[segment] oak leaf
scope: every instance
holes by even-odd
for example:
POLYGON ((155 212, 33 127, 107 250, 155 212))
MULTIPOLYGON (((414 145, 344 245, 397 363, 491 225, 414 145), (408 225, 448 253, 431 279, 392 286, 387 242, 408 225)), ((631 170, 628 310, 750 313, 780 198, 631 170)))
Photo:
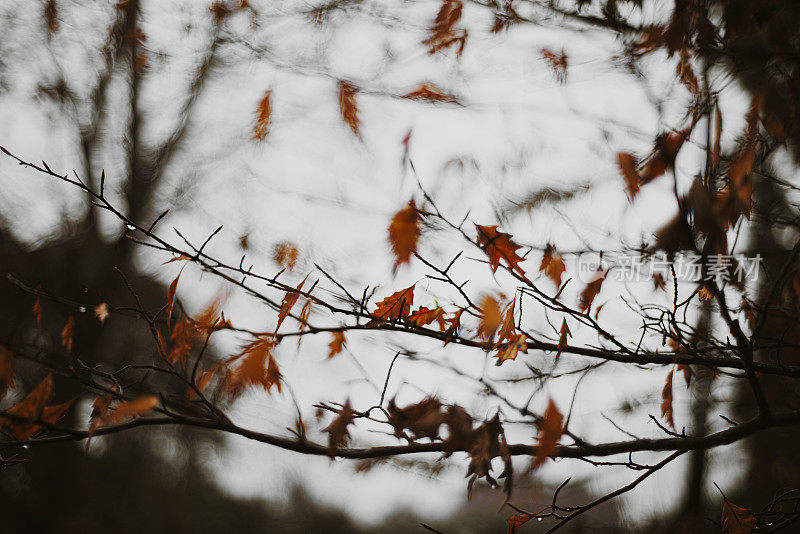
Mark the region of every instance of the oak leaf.
POLYGON ((723 500, 723 507, 721 519, 723 533, 728 534, 751 534, 755 529, 757 525, 756 519, 752 512, 748 509, 740 507, 730 501, 726 497, 723 500))
POLYGON ((634 199, 638 192, 642 183, 642 179, 637 170, 637 164, 636 157, 629 153, 620 152, 618 155, 618 166, 623 176, 625 183, 627 193, 630 200, 634 199))
POLYGON ((229 369, 224 384, 224 389, 230 399, 238 397, 248 386, 259 386, 269 393, 274 385, 280 393, 282 376, 272 353, 276 343, 275 339, 269 335, 257 339, 244 347, 241 352, 228 361, 239 364, 229 369))
POLYGON ((339 82, 339 104, 340 112, 344 121, 351 129, 355 135, 359 135, 359 126, 358 109, 355 97, 358 89, 352 84, 343 80, 339 82))
POLYGON ((443 309, 437 306, 436 308, 432 309, 425 307, 421 307, 410 314, 406 319, 408 323, 418 327, 422 327, 436 321, 442 331, 446 326, 444 317, 445 313, 443 309))
POLYGON ((269 131, 269 127, 271 122, 271 114, 272 110, 271 99, 272 90, 267 90, 261 100, 260 100, 256 110, 256 118, 254 126, 254 139, 264 141, 269 131))
POLYGON ((460 324, 461 315, 464 313, 464 307, 453 313, 453 314, 450 318, 444 319, 444 323, 440 325, 440 329, 447 335, 447 339, 445 341, 445 347, 450 340, 458 335, 460 324))
POLYGON ((105 410, 103 414, 95 418, 90 425, 89 433, 93 434, 97 429, 109 426, 121 424, 136 418, 147 415, 157 407, 160 402, 157 396, 151 395, 144 395, 131 400, 118 402, 116 405, 105 410))
POLYGON ((543 465, 549 457, 553 455, 556 451, 563 432, 563 416, 558 409, 554 402, 550 399, 547 407, 539 423, 538 442, 536 453, 531 465, 531 469, 537 469, 543 465))
POLYGON ((515 534, 521 526, 522 526, 530 520, 536 516, 532 514, 517 514, 506 519, 509 526, 508 534, 515 534))
POLYGON ((328 359, 332 359, 336 355, 342 352, 346 344, 346 340, 344 332, 340 331, 335 331, 331 333, 333 337, 328 346, 329 348, 328 359))
POLYGON ((485 295, 480 302, 480 307, 481 313, 477 333, 478 337, 488 342, 492 341, 497 330, 501 325, 503 318, 501 309, 497 300, 493 297, 489 295, 485 295))
POLYGON ((394 429, 394 436, 399 437, 406 437, 405 430, 409 430, 414 439, 426 437, 433 440, 439 438, 439 429, 444 420, 444 415, 441 402, 434 397, 427 397, 421 401, 403 408, 398 408, 393 398, 388 404, 388 420, 394 429))
POLYGON ((75 327, 75 321, 74 317, 70 315, 68 318, 67 322, 63 328, 61 334, 61 342, 67 353, 71 353, 73 349, 73 338, 75 327))
POLYGON ((568 337, 572 337, 571 331, 570 331, 565 319, 562 319, 562 325, 560 329, 560 335, 558 344, 557 348, 557 352, 555 360, 557 362, 563 350, 567 347, 568 337))
POLYGON ((295 268, 299 256, 299 252, 296 246, 292 243, 284 241, 276 244, 273 250, 273 259, 275 262, 291 271, 295 268))
POLYGON ((21 401, 8 409, 5 413, 13 417, 13 419, 0 416, 0 429, 19 440, 28 440, 40 429, 41 425, 37 424, 41 419, 46 405, 52 394, 53 388, 52 376, 48 375, 42 382, 21 401))
POLYGON ((512 271, 517 271, 520 275, 524 276, 525 274, 519 263, 526 260, 517 254, 517 249, 522 248, 511 240, 512 235, 497 230, 498 225, 488 226, 476 225, 478 246, 482 248, 488 257, 492 272, 496 272, 502 258, 512 271))
POLYGON ((421 233, 420 224, 422 217, 416 207, 413 198, 407 206, 399 211, 394 215, 388 228, 388 239, 395 257, 395 267, 409 262, 412 255, 416 253, 418 241, 421 233))
POLYGON ((408 317, 413 301, 415 284, 407 288, 396 292, 377 303, 376 308, 372 313, 373 318, 365 325, 371 327, 383 324, 389 321, 397 321, 408 317))
POLYGON ((446 92, 432 84, 428 83, 421 83, 418 88, 413 91, 402 96, 402 98, 431 103, 447 102, 450 103, 457 103, 457 100, 455 96, 446 92))
POLYGON ((498 358, 496 365, 499 366, 507 360, 514 360, 517 356, 519 352, 527 353, 527 339, 525 335, 521 333, 515 333, 510 336, 507 341, 496 346, 497 352, 494 356, 498 358))
POLYGON ((355 414, 348 400, 342 407, 337 416, 323 431, 329 433, 329 437, 328 442, 331 453, 337 449, 347 444, 349 437, 348 426, 353 423, 355 414))
POLYGON ((602 284, 606 277, 607 271, 599 269, 593 276, 593 279, 586 285, 581 294, 579 300, 579 307, 582 312, 585 312, 589 310, 594 300, 601 288, 602 284))
POLYGON ((307 275, 293 291, 287 291, 280 306, 277 323, 275 330, 276 334, 282 323, 291 312, 294 305, 298 299, 303 286, 308 277, 307 275))
POLYGON ((109 309, 107 303, 103 302, 99 304, 94 308, 94 314, 97 319, 103 324, 110 315, 109 309))
POLYGON ((539 269, 540 272, 544 272, 545 275, 553 281, 557 288, 561 286, 562 276, 566 269, 564 259, 556 250, 554 246, 548 244, 545 249, 539 269))
POLYGON ((171 283, 168 290, 167 295, 167 301, 166 308, 165 312, 167 317, 167 327, 169 327, 171 320, 174 304, 178 282, 180 277, 180 273, 176 277, 171 283))
POLYGON ((666 382, 664 387, 662 390, 662 396, 661 411, 663 416, 670 427, 674 430, 675 428, 673 413, 673 393, 672 391, 673 375, 672 369, 667 376, 666 382))
POLYGON ((15 386, 15 376, 12 362, 13 358, 13 354, 11 350, 5 347, 0 347, 0 399, 1 401, 7 391, 15 386))

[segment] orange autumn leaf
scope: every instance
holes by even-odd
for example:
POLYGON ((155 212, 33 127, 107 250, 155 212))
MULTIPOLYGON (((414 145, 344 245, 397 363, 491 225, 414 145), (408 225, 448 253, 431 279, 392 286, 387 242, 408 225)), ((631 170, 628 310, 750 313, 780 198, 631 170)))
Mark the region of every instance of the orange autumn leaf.
POLYGON ((281 242, 276 244, 273 251, 273 259, 275 262, 291 271, 295 268, 299 255, 299 251, 295 245, 289 242, 281 242))
POLYGON ((329 448, 333 451, 345 445, 349 439, 349 432, 347 427, 353 423, 355 413, 352 409, 349 399, 339 412, 337 416, 322 432, 329 432, 329 448))
POLYGON ((516 335, 516 322, 514 316, 514 312, 516 305, 515 299, 507 308, 500 325, 497 342, 495 347, 511 339, 516 335))
POLYGON ((399 211, 394 215, 388 228, 388 239, 395 257, 395 267, 409 262, 411 257, 417 250, 417 246, 421 231, 420 224, 422 217, 416 207, 413 198, 407 206, 399 211))
POLYGON ((498 359, 495 365, 499 366, 508 360, 514 360, 520 352, 527 353, 527 339, 525 335, 521 333, 514 333, 509 336, 506 341, 495 346, 497 352, 493 355, 498 359))
POLYGON ((719 164, 721 156, 721 141, 723 122, 721 111, 718 104, 715 107, 715 130, 712 151, 712 165, 716 168, 719 164))
POLYGON ((239 361, 237 366, 228 372, 225 383, 225 391, 231 399, 238 397, 249 386, 259 386, 269 393, 274 385, 280 393, 282 376, 272 353, 276 341, 271 337, 262 337, 245 346, 241 352, 234 358, 239 361))
POLYGON ((693 372, 690 365, 686 364, 678 364, 677 369, 683 373, 687 388, 690 384, 691 378, 693 376, 693 372))
POLYGON ((287 291, 280 306, 277 324, 275 330, 276 334, 282 323, 291 312, 291 310, 298 299, 303 286, 308 277, 307 275, 299 284, 294 291, 287 291))
POLYGON ((445 92, 431 83, 422 83, 417 89, 402 96, 402 98, 431 103, 447 102, 450 103, 457 103, 457 98, 453 95, 445 92))
POLYGON ((48 375, 42 382, 21 401, 13 406, 5 412, 14 418, 0 417, 0 429, 17 439, 22 440, 29 439, 41 426, 35 423, 40 421, 46 405, 52 393, 53 387, 52 375, 48 375))
POLYGON ((41 421, 49 425, 54 425, 63 417, 66 412, 72 405, 76 399, 73 399, 57 405, 47 406, 42 410, 41 421))
POLYGON ((532 514, 517 514, 506 519, 509 526, 508 534, 515 534, 521 526, 522 526, 534 517, 536 517, 532 514))
POLYGON ((345 123, 350 127, 354 134, 359 135, 359 122, 357 105, 355 97, 358 89, 352 84, 343 80, 339 82, 339 104, 340 112, 345 123))
POLYGON ((388 321, 396 321, 408 317, 413 301, 415 284, 407 288, 396 292, 377 303, 376 308, 372 313, 373 318, 368 322, 366 326, 374 326, 382 324, 388 321))
POLYGON ((562 319, 562 325, 560 329, 560 335, 558 344, 557 348, 557 352, 555 360, 557 362, 561 354, 566 347, 568 340, 568 336, 572 337, 571 331, 570 331, 565 319, 562 319))
POLYGON ((519 265, 524 259, 517 254, 517 249, 522 248, 511 240, 512 235, 497 230, 498 225, 488 226, 476 225, 477 233, 477 243, 484 251, 489 258, 489 262, 493 272, 496 272, 501 259, 505 261, 511 271, 517 271, 521 276, 526 275, 519 265))
POLYGON ((707 301, 713 298, 713 295, 710 289, 705 285, 701 286, 701 287, 698 292, 699 300, 702 302, 707 301))
POLYGON ((147 415, 154 410, 158 406, 160 402, 157 396, 151 395, 144 395, 132 400, 119 402, 114 406, 106 409, 103 414, 95 418, 90 425, 89 433, 93 434, 97 429, 109 426, 121 424, 136 418, 147 415))
POLYGON ((539 423, 538 440, 538 444, 536 450, 536 454, 531 465, 531 469, 537 469, 545 463, 548 457, 552 456, 556 451, 563 432, 563 416, 559 411, 554 402, 550 399, 547 407, 539 423))
POLYGON ((444 319, 443 323, 440 324, 440 329, 447 335, 447 339, 445 341, 445 346, 454 337, 458 335, 458 331, 460 326, 460 322, 461 316, 464 312, 464 308, 462 308, 455 312, 454 312, 453 316, 447 319, 444 319))
POLYGON ((441 330, 443 330, 445 326, 444 317, 445 312, 440 306, 433 309, 429 309, 426 307, 421 307, 418 309, 411 313, 406 319, 409 324, 420 327, 424 326, 437 321, 441 330))
POLYGON ((627 193, 630 200, 633 200, 639 191, 642 179, 637 170, 637 164, 636 157, 629 153, 620 152, 618 155, 618 166, 623 176, 625 183, 627 193))
POLYGON ((668 168, 672 167, 674 163, 678 153, 691 132, 692 126, 680 131, 667 133, 662 135, 657 139, 656 148, 652 156, 645 165, 640 174, 643 183, 646 183, 664 174, 668 168))
POLYGON ((271 99, 272 90, 267 90, 263 98, 260 100, 256 110, 256 118, 254 126, 254 139, 264 141, 269 131, 269 127, 271 122, 271 114, 272 110, 271 99))
POLYGON ((175 325, 170 336, 172 347, 168 357, 169 361, 173 363, 179 363, 184 367, 187 359, 192 347, 193 329, 186 315, 184 315, 175 325))
POLYGON ((553 72, 558 82, 564 84, 567 77, 567 57, 563 49, 560 53, 554 52, 546 48, 542 48, 541 53, 543 58, 553 72))
POLYGON ((61 334, 61 342, 67 353, 71 353, 73 349, 73 338, 75 326, 75 321, 73 316, 69 316, 67 322, 63 328, 61 334))
POLYGON ((171 283, 168 290, 167 297, 166 311, 167 321, 167 327, 169 327, 171 320, 174 304, 178 282, 180 277, 180 272, 176 277, 171 283))
POLYGON ((553 245, 548 244, 545 249, 539 269, 539 271, 544 273, 549 278, 553 281, 557 288, 560 287, 563 274, 566 269, 563 257, 558 253, 553 245))
POLYGON ((606 275, 606 271, 598 270, 594 275, 594 279, 587 284, 580 295, 579 302, 579 307, 582 312, 585 312, 589 310, 595 298, 599 292, 606 275))
POLYGON ((59 27, 59 22, 57 16, 57 5, 55 0, 48 0, 45 4, 44 10, 44 14, 45 24, 48 31, 51 34, 55 33, 59 27))
POLYGON ((37 324, 41 325, 42 315, 42 311, 41 306, 40 299, 37 297, 32 308, 35 320, 36 320, 37 324))
POLYGON ((11 350, 5 347, 0 347, 0 399, 1 401, 7 391, 15 386, 15 376, 12 362, 13 358, 13 354, 11 350))
POLYGON ((103 325, 106 319, 110 316, 108 305, 104 302, 98 304, 94 309, 94 315, 103 325))
POLYGON ((493 297, 489 295, 485 295, 480 302, 481 315, 479 319, 479 323, 477 333, 478 337, 488 342, 492 340, 495 333, 502 323, 503 317, 498 301, 493 297))
POLYGON ((328 346, 329 348, 328 359, 332 359, 336 355, 342 352, 346 345, 346 338, 344 332, 340 331, 335 331, 331 333, 333 337, 328 346))
POLYGON ((666 382, 664 387, 662 390, 662 396, 661 411, 663 416, 670 427, 674 430, 675 428, 673 413, 673 393, 672 391, 673 375, 672 369, 667 376, 666 382))
POLYGON ((683 46, 679 51, 679 60, 676 67, 676 71, 682 84, 688 88, 693 95, 699 95, 700 91, 698 81, 691 64, 690 50, 683 46))
POLYGON ((433 54, 440 50, 448 48, 457 43, 459 44, 458 55, 462 53, 464 48, 467 35, 466 30, 457 30, 455 26, 461 18, 463 7, 461 0, 443 0, 442 4, 438 12, 433 25, 430 29, 430 36, 421 43, 429 46, 429 53, 433 54))
POLYGON ((751 534, 755 529, 757 525, 757 521, 752 512, 748 509, 737 506, 726 498, 723 498, 723 507, 721 519, 723 533, 728 534, 751 534))

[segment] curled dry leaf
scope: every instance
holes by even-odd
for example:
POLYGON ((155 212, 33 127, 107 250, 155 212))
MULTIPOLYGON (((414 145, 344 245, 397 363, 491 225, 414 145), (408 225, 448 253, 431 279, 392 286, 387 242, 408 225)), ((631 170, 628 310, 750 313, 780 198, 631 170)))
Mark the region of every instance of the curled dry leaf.
POLYGON ((6 347, 0 347, 0 401, 3 398, 8 390, 14 388, 15 384, 15 377, 12 360, 13 360, 13 354, 11 350, 6 347))
POLYGON ((41 421, 45 407, 52 394, 53 388, 52 376, 48 375, 42 382, 21 401, 10 408, 5 412, 14 418, 0 417, 0 429, 19 440, 26 440, 33 436, 42 426, 36 423, 41 421))
POLYGON ((329 348, 328 359, 332 358, 336 355, 342 352, 346 345, 346 340, 344 332, 340 331, 333 331, 332 334, 332 339, 328 346, 329 348))
POLYGON ((239 396, 248 387, 253 386, 262 387, 268 394, 274 385, 280 393, 282 376, 272 353, 276 343, 275 339, 269 335, 257 339, 244 347, 239 354, 230 359, 224 383, 224 390, 230 400, 239 396), (229 367, 233 363, 238 363, 234 368, 229 367))
POLYGON ((108 305, 104 302, 98 304, 94 309, 94 316, 98 319, 103 325, 105 321, 110 315, 108 305))
POLYGON ((566 347, 568 340, 568 336, 571 337, 572 335, 566 322, 565 317, 562 321, 562 325, 560 329, 560 335, 557 350, 556 358, 556 362, 557 362, 561 354, 566 347))
POLYGON ((497 330, 501 325, 503 318, 499 303, 495 298, 490 295, 485 295, 481 300, 480 305, 481 313, 477 333, 478 337, 488 342, 492 341, 497 330))
POLYGON ((421 83, 418 88, 413 91, 402 96, 402 98, 431 103, 438 103, 442 102, 453 103, 457 103, 457 100, 455 96, 444 91, 431 83, 421 83))
POLYGON ((328 442, 331 453, 337 449, 347 444, 349 437, 348 426, 353 423, 355 414, 348 400, 341 409, 336 417, 323 431, 329 433, 329 437, 328 442))
POLYGON ((513 333, 508 339, 508 340, 496 346, 497 352, 493 355, 498 358, 496 365, 499 366, 507 360, 514 360, 521 351, 523 354, 527 353, 527 339, 525 335, 521 333, 513 333))
POLYGON ((566 269, 564 260, 560 254, 558 253, 553 245, 548 244, 545 249, 539 269, 539 271, 544 273, 549 278, 553 281, 557 288, 561 286, 562 276, 566 269))
POLYGON ((407 317, 413 304, 415 284, 407 288, 396 292, 377 303, 376 308, 372 313, 373 318, 365 325, 368 327, 372 327, 386 323, 388 321, 398 321, 407 317))
POLYGON ((167 297, 166 311, 167 321, 167 328, 171 324, 171 320, 174 304, 178 282, 180 277, 180 273, 176 277, 171 283, 168 290, 167 297))
POLYGON ((458 335, 460 324, 461 315, 463 314, 465 308, 462 308, 457 311, 449 318, 444 320, 444 325, 440 325, 445 334, 448 336, 445 342, 445 346, 454 337, 458 335))
POLYGON ((103 414, 95 418, 91 423, 89 433, 93 434, 97 429, 113 425, 121 424, 135 418, 147 415, 155 409, 160 403, 158 397, 151 395, 144 395, 132 400, 119 402, 114 406, 105 409, 103 414))
POLYGON ((489 262, 493 272, 496 272, 501 259, 504 260, 510 269, 519 273, 520 275, 525 276, 523 269, 518 264, 526 260, 517 254, 517 249, 522 248, 511 240, 512 235, 497 230, 498 225, 488 226, 476 225, 477 235, 477 243, 484 251, 489 258, 489 262))
POLYGON ((624 179, 627 193, 630 200, 634 199, 638 192, 642 183, 642 179, 637 170, 637 162, 636 157, 629 153, 621 152, 618 155, 618 166, 624 179))
POLYGON ((710 300, 713 298, 713 294, 709 288, 705 284, 699 289, 698 294, 699 300, 702 302, 710 300))
POLYGON ((292 243, 284 241, 275 245, 273 252, 273 257, 274 261, 285 268, 289 269, 290 271, 294 269, 298 260, 299 252, 296 246, 292 243))
POLYGON ((261 141, 264 141, 269 131, 271 120, 272 107, 271 100, 272 90, 267 90, 257 106, 256 110, 254 128, 254 139, 261 141))
POLYGON ((41 303, 39 298, 37 297, 32 308, 35 320, 36 320, 37 324, 41 325, 42 315, 41 303))
POLYGON ((426 307, 421 307, 410 314, 406 320, 409 324, 419 327, 423 327, 436 321, 439 325, 440 331, 444 330, 446 326, 444 317, 445 312, 442 308, 437 306, 435 309, 429 309, 426 307))
POLYGON ((600 269, 593 275, 593 279, 586 285, 581 294, 579 300, 579 307, 582 312, 586 312, 590 309, 593 302, 600 290, 603 282, 607 273, 608 272, 600 269))
POLYGON ((429 47, 429 53, 432 54, 440 50, 448 48, 455 44, 459 43, 458 56, 462 53, 464 48, 467 35, 467 31, 455 29, 455 26, 461 18, 463 6, 461 0, 443 0, 442 4, 438 12, 433 25, 429 30, 430 36, 422 42, 429 47))
POLYGON ((388 404, 388 419, 393 428, 395 437, 406 437, 405 430, 409 431, 413 439, 428 438, 433 440, 439 438, 439 429, 444 420, 445 415, 442 411, 442 403, 434 397, 428 397, 417 403, 403 408, 398 408, 393 398, 388 404))
POLYGON ((277 323, 275 330, 276 334, 282 323, 291 312, 294 305, 298 299, 303 286, 309 276, 307 275, 299 284, 295 289, 295 291, 287 291, 280 306, 277 323))
POLYGON ((757 521, 752 512, 748 509, 740 507, 730 501, 726 497, 723 500, 723 507, 721 519, 723 533, 728 534, 751 534, 755 529, 757 525, 757 521))
POLYGON ((44 17, 45 23, 47 30, 51 35, 58 31, 59 25, 57 7, 56 0, 48 0, 45 4, 44 11, 44 17))
POLYGON ((559 53, 553 51, 542 47, 541 52, 543 58, 550 68, 555 76, 558 82, 562 84, 566 82, 568 65, 567 56, 563 50, 559 53))
POLYGON ((395 257, 395 267, 409 262, 411 257, 417 250, 417 246, 421 231, 420 224, 422 217, 416 207, 413 198, 407 206, 399 211, 394 215, 388 228, 388 239, 395 257))
POLYGON ((662 415, 669 426, 674 430, 675 428, 673 413, 673 393, 672 391, 673 375, 672 369, 667 376, 666 382, 664 387, 662 390, 662 398, 661 409, 662 415))
POLYGON ((61 335, 61 342, 67 353, 71 353, 73 349, 73 338, 75 326, 75 322, 74 317, 70 315, 65 325, 62 330, 61 335))
POLYGON ((506 519, 509 526, 508 534, 515 534, 518 530, 523 525, 536 516, 532 514, 517 514, 506 519))
POLYGON ((531 469, 537 469, 543 465, 549 457, 553 455, 556 451, 563 432, 563 416, 551 398, 539 424, 538 441, 536 453, 531 465, 531 469))
POLYGON ((357 88, 352 84, 343 80, 339 82, 339 90, 338 95, 340 112, 345 123, 348 125, 355 135, 359 135, 359 128, 360 122, 358 116, 358 109, 356 99, 357 88))

